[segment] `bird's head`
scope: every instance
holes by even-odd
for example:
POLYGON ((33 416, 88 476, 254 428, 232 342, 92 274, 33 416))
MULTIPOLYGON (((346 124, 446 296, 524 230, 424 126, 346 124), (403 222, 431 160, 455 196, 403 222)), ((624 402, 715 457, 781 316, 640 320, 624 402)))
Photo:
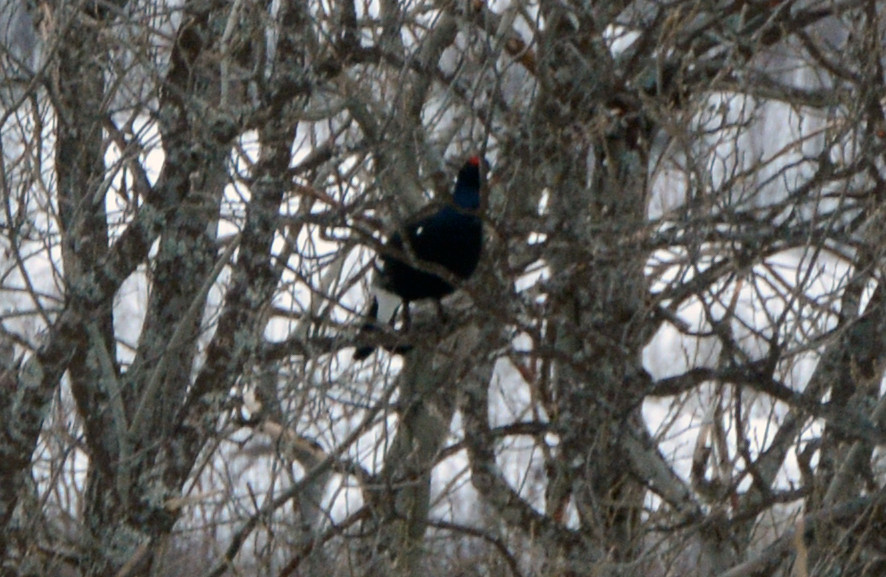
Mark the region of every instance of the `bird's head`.
POLYGON ((479 156, 470 156, 459 171, 455 189, 453 195, 455 204, 461 208, 471 210, 479 209, 480 203, 480 191, 482 179, 482 172, 488 164, 479 156))

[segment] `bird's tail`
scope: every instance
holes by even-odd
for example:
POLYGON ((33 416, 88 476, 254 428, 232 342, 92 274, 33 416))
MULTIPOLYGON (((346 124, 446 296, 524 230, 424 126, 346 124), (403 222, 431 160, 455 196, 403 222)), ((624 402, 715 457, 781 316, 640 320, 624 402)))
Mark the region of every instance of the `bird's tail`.
MULTIPOLYGON (((377 298, 373 297, 371 305, 366 315, 367 321, 361 327, 358 333, 358 340, 362 340, 361 337, 365 337, 368 333, 378 330, 376 322, 378 315, 379 304, 377 298)), ((376 347, 373 345, 366 345, 357 347, 352 357, 354 361, 362 361, 371 355, 374 351, 376 347)))

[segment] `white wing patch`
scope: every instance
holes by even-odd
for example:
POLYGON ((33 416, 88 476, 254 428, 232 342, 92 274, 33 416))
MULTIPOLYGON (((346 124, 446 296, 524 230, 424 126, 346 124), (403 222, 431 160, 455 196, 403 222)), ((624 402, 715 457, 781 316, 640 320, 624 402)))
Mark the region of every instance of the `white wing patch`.
POLYGON ((417 235, 415 236, 420 236, 423 232, 424 228, 423 226, 419 226, 416 230, 415 234, 417 235))

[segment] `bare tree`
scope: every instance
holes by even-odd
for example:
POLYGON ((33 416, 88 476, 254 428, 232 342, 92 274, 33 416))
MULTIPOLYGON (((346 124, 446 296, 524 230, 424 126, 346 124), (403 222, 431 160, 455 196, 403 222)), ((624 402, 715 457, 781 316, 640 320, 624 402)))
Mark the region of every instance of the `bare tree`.
POLYGON ((885 142, 882 4, 873 0, 609 2, 345 1, 42 0, 0 5, 0 188, 2 195, 0 281, 0 555, 3 575, 419 575, 881 575, 886 569, 884 538, 886 305, 882 286, 885 142), (480 270, 441 306, 415 302, 410 323, 361 334, 369 270, 386 234, 432 199, 445 201, 458 166, 473 153, 492 163, 483 188, 486 240, 480 270), (379 345, 370 361, 352 363, 352 346, 379 345))

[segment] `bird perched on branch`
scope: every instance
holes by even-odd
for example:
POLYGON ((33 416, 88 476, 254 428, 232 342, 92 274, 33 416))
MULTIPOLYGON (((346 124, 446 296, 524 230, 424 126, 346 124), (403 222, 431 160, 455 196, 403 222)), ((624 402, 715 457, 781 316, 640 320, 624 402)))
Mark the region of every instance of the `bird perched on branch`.
MULTIPOLYGON (((413 217, 390 236, 380 254, 380 265, 376 265, 372 286, 372 302, 362 332, 377 330, 380 325, 393 322, 397 309, 403 305, 405 318, 404 323, 408 323, 409 302, 425 299, 439 299, 455 291, 455 283, 468 279, 477 267, 483 241, 482 221, 478 213, 480 204, 481 172, 485 163, 479 156, 473 156, 467 160, 459 172, 453 195, 449 203, 431 214, 413 217)), ((374 351, 375 346, 368 345, 357 348, 353 356, 354 360, 364 360, 374 351)))

